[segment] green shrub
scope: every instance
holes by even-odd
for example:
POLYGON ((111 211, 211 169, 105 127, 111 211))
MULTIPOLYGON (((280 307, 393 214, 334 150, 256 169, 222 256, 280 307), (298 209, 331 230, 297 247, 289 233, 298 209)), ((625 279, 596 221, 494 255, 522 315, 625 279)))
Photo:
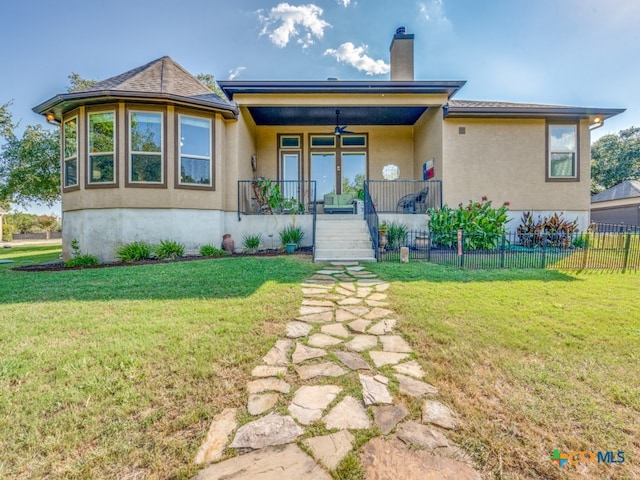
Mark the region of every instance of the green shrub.
POLYGON ((99 260, 96 256, 88 254, 82 254, 80 248, 79 243, 77 239, 73 239, 71 243, 72 255, 71 259, 64 263, 64 267, 68 268, 90 266, 99 264, 99 260))
POLYGON ((163 240, 153 248, 158 259, 169 259, 174 260, 184 255, 184 245, 178 242, 171 240, 163 240))
POLYGON ((295 243, 298 247, 304 237, 304 233, 301 227, 291 224, 282 228, 279 232, 280 239, 283 245, 290 243, 295 243))
POLYGON ((216 257, 229 255, 229 252, 223 249, 215 247, 212 245, 208 244, 204 245, 200 248, 200 255, 207 257, 216 257))
POLYGON ((4 224, 2 230, 2 236, 1 240, 7 242, 11 242, 13 239, 13 232, 14 234, 16 229, 14 225, 8 224, 4 224))
POLYGON ((392 249, 397 249, 403 246, 407 243, 409 229, 407 225, 401 222, 392 221, 387 227, 387 242, 388 240, 387 248, 392 249))
POLYGON ((248 251, 256 251, 260 246, 262 238, 261 233, 256 235, 248 235, 243 237, 243 248, 248 251))
POLYGON ((543 246, 562 247, 567 247, 571 245, 574 232, 577 230, 578 220, 568 221, 562 217, 563 213, 555 213, 549 217, 538 217, 535 221, 531 212, 524 212, 521 218, 521 222, 517 229, 517 235, 522 246, 529 247, 539 247, 543 246))
POLYGON ((100 263, 98 258, 96 256, 89 254, 83 254, 85 255, 80 255, 71 259, 64 263, 64 268, 69 268, 89 266, 97 265, 100 263))
POLYGON ((123 245, 116 250, 116 256, 123 262, 134 262, 152 258, 153 249, 148 243, 139 241, 141 242, 134 242, 123 245))
POLYGON ((479 249, 488 250, 496 248, 505 232, 509 202, 505 202, 501 207, 497 208, 492 207, 492 202, 483 196, 481 202, 469 202, 466 207, 461 203, 456 210, 445 205, 440 209, 427 209, 429 217, 427 224, 431 234, 433 246, 454 247, 457 243, 457 231, 461 229, 464 233, 464 249, 473 250, 479 249))

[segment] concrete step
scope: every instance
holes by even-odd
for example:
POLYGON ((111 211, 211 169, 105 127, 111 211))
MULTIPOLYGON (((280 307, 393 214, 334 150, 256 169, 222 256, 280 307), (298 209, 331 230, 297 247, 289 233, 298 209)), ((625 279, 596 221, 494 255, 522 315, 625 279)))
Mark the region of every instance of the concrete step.
POLYGON ((370 261, 375 261, 375 257, 373 249, 336 249, 332 248, 324 249, 316 248, 315 255, 315 262, 324 261, 347 260, 370 261))
POLYGON ((375 255, 371 243, 368 227, 362 215, 344 214, 318 215, 316 226, 316 237, 315 262, 343 260, 348 261, 375 261, 375 255))

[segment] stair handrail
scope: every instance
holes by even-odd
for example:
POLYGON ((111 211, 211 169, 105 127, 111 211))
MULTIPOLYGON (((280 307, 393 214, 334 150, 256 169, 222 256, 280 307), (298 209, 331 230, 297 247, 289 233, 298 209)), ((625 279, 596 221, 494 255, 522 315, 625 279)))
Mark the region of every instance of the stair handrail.
POLYGON ((367 223, 370 235, 376 261, 379 259, 378 241, 379 239, 379 218, 373 201, 370 194, 369 182, 367 179, 364 183, 364 218, 367 223))

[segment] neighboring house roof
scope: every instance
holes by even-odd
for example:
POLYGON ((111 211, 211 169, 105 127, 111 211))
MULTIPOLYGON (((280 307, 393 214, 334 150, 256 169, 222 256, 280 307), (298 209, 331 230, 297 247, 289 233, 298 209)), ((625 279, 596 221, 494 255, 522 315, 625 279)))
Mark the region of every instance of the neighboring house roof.
POLYGON ((569 117, 592 118, 599 117, 603 120, 624 112, 624 109, 581 107, 540 104, 521 103, 486 101, 455 100, 450 100, 444 117, 461 118, 487 118, 491 117, 510 118, 530 118, 569 117))
POLYGON ((168 102, 180 105, 188 105, 221 111, 226 118, 236 118, 238 113, 237 106, 225 98, 220 97, 200 82, 192 75, 169 57, 165 56, 144 65, 99 82, 81 91, 57 95, 32 109, 39 114, 53 113, 59 121, 63 113, 72 109, 79 105, 86 105, 112 99, 115 101, 128 98, 143 98, 151 102, 156 101, 168 102))
POLYGON ((620 200, 629 198, 640 197, 640 180, 629 180, 618 184, 606 190, 591 197, 591 203, 595 203, 616 200, 620 200))

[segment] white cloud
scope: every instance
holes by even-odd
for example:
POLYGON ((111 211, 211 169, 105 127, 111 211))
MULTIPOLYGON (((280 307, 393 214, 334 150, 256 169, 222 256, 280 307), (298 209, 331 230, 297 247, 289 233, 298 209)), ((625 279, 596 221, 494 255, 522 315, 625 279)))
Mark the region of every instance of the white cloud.
POLYGON ((380 75, 389 73, 391 67, 382 60, 374 60, 366 54, 367 46, 355 47, 353 43, 349 42, 343 44, 337 49, 328 49, 323 53, 334 57, 340 62, 346 63, 354 67, 358 70, 363 71, 368 75, 380 75))
POLYGON ((241 66, 229 71, 228 78, 228 80, 234 80, 248 67, 241 66))
POLYGON ((351 0, 337 0, 337 3, 343 5, 345 8, 348 7, 351 2, 351 0))
POLYGON ((277 46, 281 48, 285 47, 293 37, 299 37, 296 42, 305 48, 314 43, 314 39, 320 39, 323 37, 325 28, 332 27, 329 23, 320 18, 324 11, 319 7, 313 4, 294 6, 287 3, 280 3, 269 11, 268 16, 259 11, 259 19, 264 25, 260 34, 263 35, 267 34, 272 42, 277 46))
POLYGON ((447 17, 445 11, 443 0, 431 0, 427 3, 419 2, 418 5, 420 9, 420 13, 428 22, 432 22, 438 24, 442 26, 451 26, 451 22, 447 17))

